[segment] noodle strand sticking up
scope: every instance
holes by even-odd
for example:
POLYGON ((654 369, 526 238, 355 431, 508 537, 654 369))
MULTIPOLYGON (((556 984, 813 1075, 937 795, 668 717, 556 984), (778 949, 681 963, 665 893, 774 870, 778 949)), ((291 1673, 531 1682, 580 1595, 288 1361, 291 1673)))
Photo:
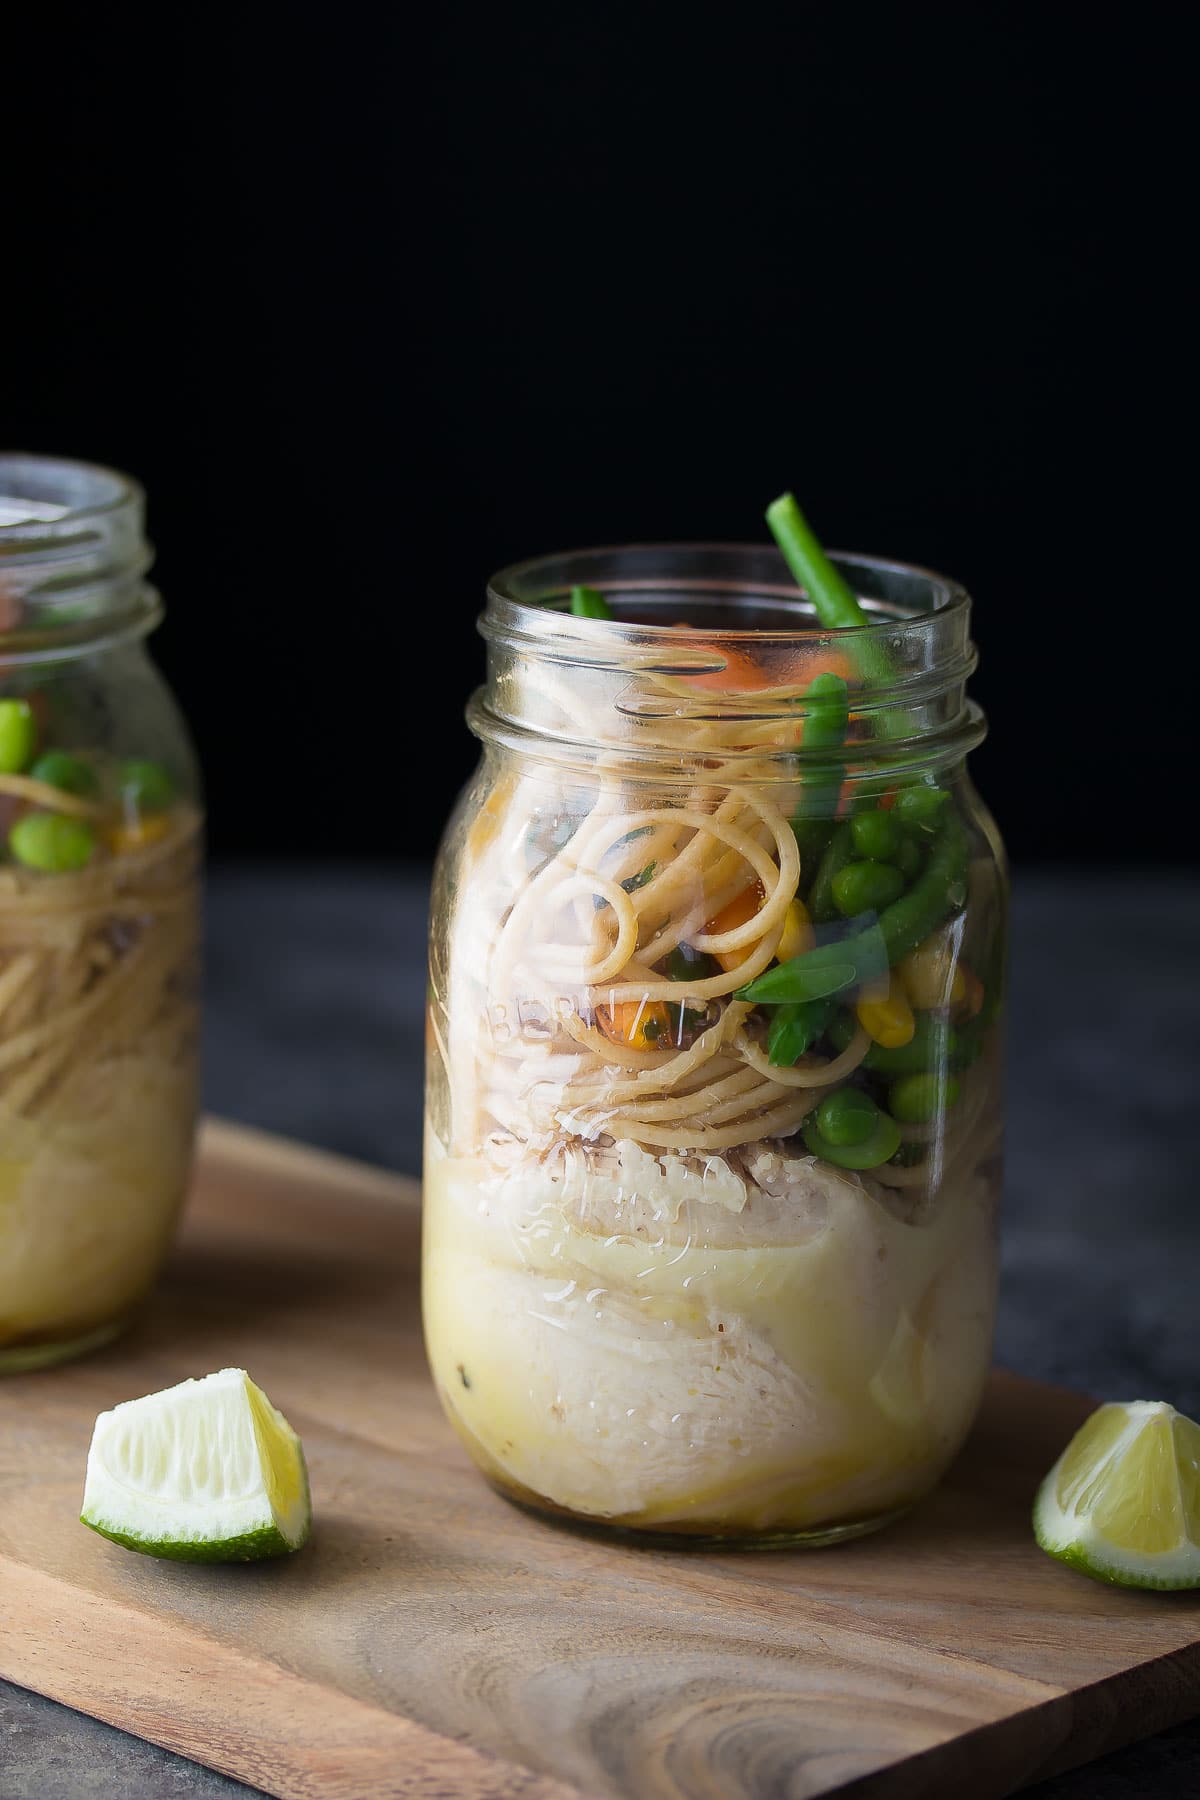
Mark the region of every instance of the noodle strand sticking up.
POLYGON ((199 819, 182 810, 172 829, 151 848, 130 857, 114 858, 81 872, 45 879, 11 867, 0 870, 0 1115, 19 1114, 71 1081, 73 1073, 93 1067, 104 1044, 120 1039, 136 1043, 140 1028, 165 1005, 172 979, 186 980, 179 999, 186 998, 196 951, 195 872, 199 819), (63 926, 57 932, 46 932, 47 889, 63 926))

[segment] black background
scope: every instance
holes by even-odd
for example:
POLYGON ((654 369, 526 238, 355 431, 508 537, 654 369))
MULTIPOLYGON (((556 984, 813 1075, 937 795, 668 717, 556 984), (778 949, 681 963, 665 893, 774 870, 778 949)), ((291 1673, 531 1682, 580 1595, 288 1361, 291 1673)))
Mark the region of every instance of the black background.
POLYGON ((1179 162, 1188 62, 1152 9, 804 6, 441 8, 418 19, 343 8, 158 11, 157 23, 57 14, 8 52, 0 441, 125 466, 145 483, 169 617, 156 651, 194 726, 208 774, 217 852, 424 857, 473 754, 460 709, 483 664, 474 624, 488 571, 514 558, 574 544, 651 538, 761 536, 764 502, 791 485, 827 542, 942 567, 972 588, 983 664, 975 685, 993 723, 975 770, 1018 860, 1188 861, 1197 850, 1187 786, 1195 638, 1181 524, 1189 517, 1175 421, 1186 422, 1179 264, 1192 232, 1179 162))

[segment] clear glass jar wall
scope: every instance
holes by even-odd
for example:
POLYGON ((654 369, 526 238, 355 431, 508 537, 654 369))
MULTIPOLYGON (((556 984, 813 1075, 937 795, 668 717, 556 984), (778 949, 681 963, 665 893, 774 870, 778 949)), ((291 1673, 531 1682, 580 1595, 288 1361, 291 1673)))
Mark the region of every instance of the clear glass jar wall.
POLYGON ((484 621, 490 673, 469 714, 486 753, 447 830, 435 879, 428 1034, 424 1308, 429 1357, 443 1405, 478 1466, 506 1494, 539 1509, 638 1533, 766 1543, 827 1542, 886 1522, 930 1489, 963 1442, 991 1359, 1000 1163, 1005 880, 997 832, 966 778, 964 759, 984 730, 964 687, 974 663, 965 593, 927 572, 855 557, 835 559, 876 621, 867 629, 824 634, 773 550, 681 546, 584 553, 509 570, 493 584, 484 621), (574 618, 563 608, 575 582, 605 592, 620 623, 574 618))
POLYGON ((106 1341, 121 1328, 150 1287, 166 1252, 185 1192, 198 1102, 198 953, 201 811, 196 762, 182 721, 141 641, 161 616, 158 597, 144 580, 149 563, 140 489, 114 471, 49 458, 0 455, 0 1372, 46 1365, 106 1341))

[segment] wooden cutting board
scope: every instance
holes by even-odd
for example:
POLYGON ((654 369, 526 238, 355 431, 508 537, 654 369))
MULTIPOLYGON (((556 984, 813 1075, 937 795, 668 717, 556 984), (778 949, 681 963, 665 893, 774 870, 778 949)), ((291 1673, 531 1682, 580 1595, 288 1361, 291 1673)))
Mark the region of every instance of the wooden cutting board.
POLYGON ((995 1796, 1200 1711, 1200 1597, 1113 1592, 1058 1567, 1035 1550, 1027 1521, 1033 1489, 1089 1406, 1082 1398, 997 1373, 977 1433, 940 1492, 910 1519, 877 1536, 825 1551, 723 1554, 622 1549, 544 1524, 511 1507, 482 1484, 442 1420, 426 1373, 419 1331, 416 1185, 241 1129, 209 1124, 182 1243, 145 1323, 113 1349, 72 1367, 0 1381, 0 1674, 283 1797, 316 1800, 401 1796, 788 1796, 995 1796), (318 1526, 304 1553, 273 1565, 208 1569, 157 1563, 111 1546, 76 1523, 86 1451, 98 1409, 230 1363, 247 1366, 305 1438, 318 1526))

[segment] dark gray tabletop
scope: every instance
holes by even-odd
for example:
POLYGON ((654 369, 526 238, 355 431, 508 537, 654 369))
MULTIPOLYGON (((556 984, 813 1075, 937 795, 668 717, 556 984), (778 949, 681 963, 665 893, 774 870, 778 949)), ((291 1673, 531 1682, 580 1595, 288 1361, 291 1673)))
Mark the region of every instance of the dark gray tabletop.
MULTIPOLYGON (((1200 1271, 1200 880, 1090 875, 1019 877, 1016 884, 1010 1046, 1010 1124, 1005 1248, 997 1354, 1012 1369, 1112 1398, 1164 1398, 1200 1416, 1195 1294, 1200 1271)), ((220 870, 211 878, 206 1104, 227 1116, 414 1174, 419 1164, 425 895, 423 873, 277 866, 220 870)), ((251 1789, 0 1682, 0 1800, 158 1800, 219 1800, 251 1789)), ((1031 1790, 1041 1800, 1166 1800, 1200 1791, 1199 1720, 1031 1790)))

